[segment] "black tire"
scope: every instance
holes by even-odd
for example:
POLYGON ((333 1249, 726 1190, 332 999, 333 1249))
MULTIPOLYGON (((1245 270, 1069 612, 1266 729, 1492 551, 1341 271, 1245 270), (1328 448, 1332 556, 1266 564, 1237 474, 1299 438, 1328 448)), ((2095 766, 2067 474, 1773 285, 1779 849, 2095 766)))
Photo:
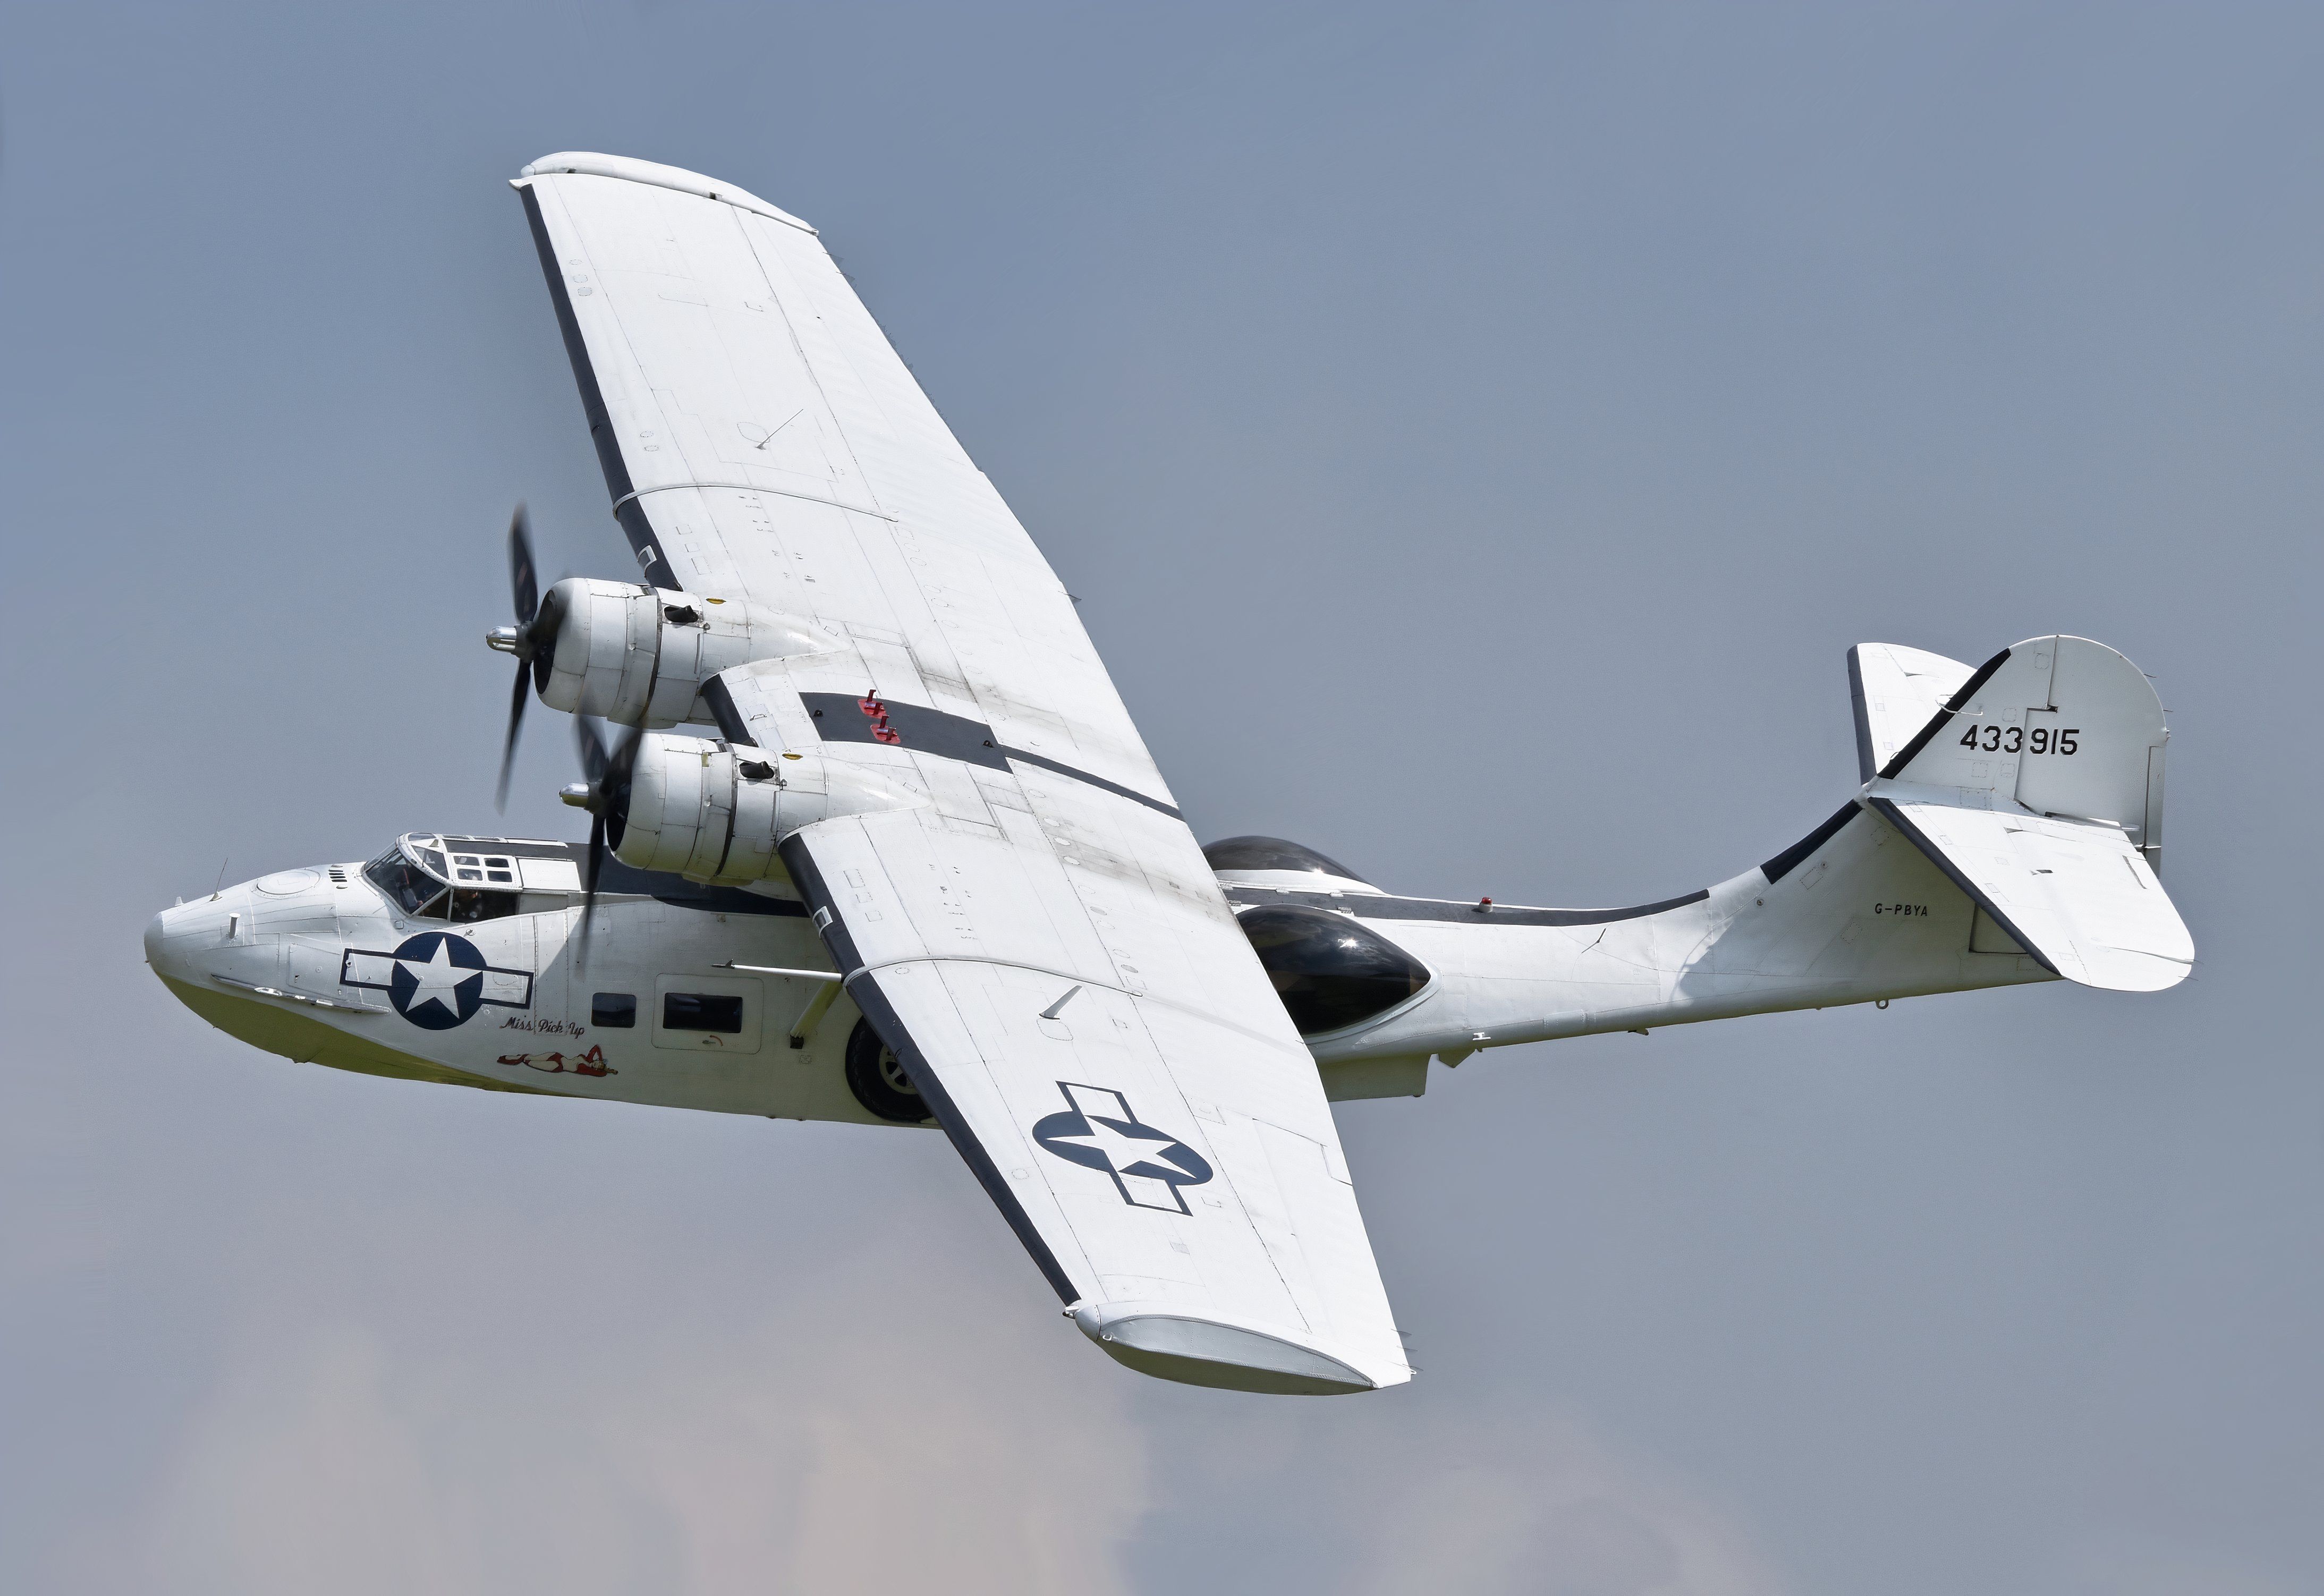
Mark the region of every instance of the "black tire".
POLYGON ((871 1113, 892 1123, 923 1124, 932 1117, 926 1101, 910 1082, 897 1056, 882 1042, 867 1019, 858 1019, 845 1047, 845 1078, 856 1100, 871 1113))

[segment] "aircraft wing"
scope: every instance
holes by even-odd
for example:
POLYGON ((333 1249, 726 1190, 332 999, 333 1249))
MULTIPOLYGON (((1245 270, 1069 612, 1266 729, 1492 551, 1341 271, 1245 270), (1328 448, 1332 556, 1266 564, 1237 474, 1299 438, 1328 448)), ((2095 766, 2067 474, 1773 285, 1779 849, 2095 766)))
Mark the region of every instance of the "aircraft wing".
POLYGON ((856 1000, 1084 1333, 1130 1367, 1195 1383, 1301 1393, 1369 1389, 1410 1378, 1315 1066, 1237 924, 1054 573, 923 394, 812 229, 749 194, 691 172, 603 155, 559 154, 534 162, 518 180, 616 511, 648 582, 798 616, 839 648, 726 671, 714 697, 727 739, 859 766, 915 798, 910 807, 807 825, 782 844, 782 858, 856 1000))

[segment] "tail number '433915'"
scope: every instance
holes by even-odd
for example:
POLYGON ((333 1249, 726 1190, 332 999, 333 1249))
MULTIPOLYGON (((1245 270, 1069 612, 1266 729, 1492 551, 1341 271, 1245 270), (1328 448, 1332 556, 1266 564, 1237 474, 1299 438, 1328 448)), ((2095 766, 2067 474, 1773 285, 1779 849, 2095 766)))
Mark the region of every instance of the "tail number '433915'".
MULTIPOLYGON (((2024 726, 2004 727, 1991 724, 1969 726, 1960 740, 1960 747, 1985 752, 2016 752, 2029 744, 2024 726)), ((2079 728, 2051 729, 2044 727, 2032 731, 2029 752, 2035 754, 2074 755, 2078 751, 2079 728)))

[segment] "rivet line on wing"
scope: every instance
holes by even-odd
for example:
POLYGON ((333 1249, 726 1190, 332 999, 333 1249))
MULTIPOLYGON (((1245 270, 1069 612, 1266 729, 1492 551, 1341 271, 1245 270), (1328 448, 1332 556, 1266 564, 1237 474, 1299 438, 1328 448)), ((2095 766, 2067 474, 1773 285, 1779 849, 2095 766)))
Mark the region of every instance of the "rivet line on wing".
POLYGON ((825 504, 895 522, 899 521, 900 517, 867 506, 809 494, 742 482, 691 481, 666 484, 635 490, 615 500, 613 508, 616 515, 623 506, 648 494, 688 489, 724 489, 744 492, 768 494, 825 504))

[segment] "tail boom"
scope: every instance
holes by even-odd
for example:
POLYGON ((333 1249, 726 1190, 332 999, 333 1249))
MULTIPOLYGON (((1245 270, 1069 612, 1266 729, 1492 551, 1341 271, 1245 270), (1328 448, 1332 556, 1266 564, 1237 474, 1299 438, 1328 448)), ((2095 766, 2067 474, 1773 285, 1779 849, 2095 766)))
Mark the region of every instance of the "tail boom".
POLYGON ((2116 991, 2160 991, 2191 969, 2192 942, 2158 879, 2164 725, 2152 684, 2116 651, 2087 640, 2055 634, 2015 645, 1978 668, 1889 645, 1860 645, 1849 660, 1865 781, 1852 799, 1791 849, 1701 894, 1628 911, 1521 910, 1351 894, 1331 906, 1365 922, 1429 966, 1434 979, 1415 1001, 1350 1032, 1307 1038, 1319 1062, 1461 1060, 1479 1047, 2060 979, 2116 991))

